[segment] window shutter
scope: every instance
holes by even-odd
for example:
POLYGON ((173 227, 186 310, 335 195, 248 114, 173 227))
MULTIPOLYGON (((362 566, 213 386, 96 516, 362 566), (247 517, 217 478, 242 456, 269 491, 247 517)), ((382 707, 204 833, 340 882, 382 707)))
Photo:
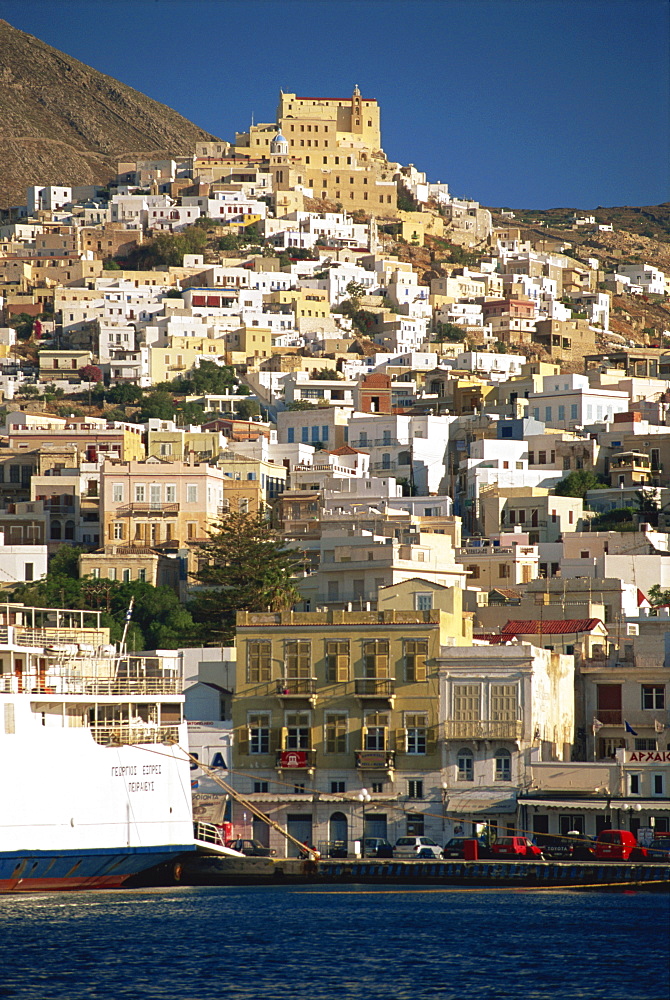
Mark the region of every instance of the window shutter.
POLYGON ((437 751, 437 726, 433 725, 426 728, 426 755, 434 755, 437 751))
POLYGON ((240 755, 247 756, 249 753, 249 730, 247 726, 240 727, 238 738, 237 748, 240 755))
POLYGON ((395 749, 397 753, 407 753, 407 730, 403 728, 395 730, 395 749))
POLYGON ((337 655, 337 681, 340 683, 346 683, 349 679, 349 657, 346 655, 337 655))
POLYGON ((367 734, 368 730, 366 725, 362 725, 361 730, 361 749, 366 749, 366 744, 367 734))
POLYGON ((427 676, 426 665, 426 654, 422 651, 418 651, 415 655, 414 667, 415 679, 416 682, 425 681, 427 676))
POLYGON ((280 731, 280 745, 277 749, 287 749, 287 727, 283 726, 280 731))

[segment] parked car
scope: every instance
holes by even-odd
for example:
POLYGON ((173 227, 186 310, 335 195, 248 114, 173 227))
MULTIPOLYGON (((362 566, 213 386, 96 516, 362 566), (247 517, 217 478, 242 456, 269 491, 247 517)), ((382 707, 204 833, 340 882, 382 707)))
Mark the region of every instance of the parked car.
POLYGON ((647 856, 648 860, 659 860, 670 864, 670 834, 666 835, 660 836, 654 838, 647 848, 647 856))
POLYGON ((478 843, 478 855, 480 859, 491 858, 491 850, 484 838, 469 838, 462 836, 457 836, 450 839, 445 846, 443 850, 443 858, 464 858, 464 845, 466 841, 476 839, 478 843))
POLYGON ((388 840, 381 838, 373 838, 367 837, 364 842, 364 853, 367 858, 390 858, 394 857, 392 844, 388 840))
POLYGON ((435 841, 430 838, 422 836, 414 836, 410 837, 403 837, 398 839, 393 850, 393 856, 399 858, 439 858, 442 854, 442 849, 435 841))
POLYGON ((494 856, 509 857, 525 857, 543 859, 543 855, 541 849, 534 844, 529 838, 518 836, 511 836, 498 839, 493 845, 492 849, 494 856))
POLYGON ((571 831, 567 834, 562 836, 554 836, 546 835, 538 836, 539 847, 544 857, 550 860, 580 860, 587 861, 593 859, 595 854, 595 839, 576 831, 571 831))
POLYGON ((328 856, 331 858, 338 858, 340 859, 348 857, 348 846, 346 841, 333 841, 329 843, 328 850, 328 856))
POLYGON ((264 846, 256 839, 250 839, 238 838, 226 841, 226 846, 247 856, 258 857, 270 857, 275 856, 276 850, 264 846))
POLYGON ((647 857, 647 848, 638 845, 635 835, 628 830, 607 829, 600 831, 595 848, 595 857, 599 860, 641 860, 647 857))

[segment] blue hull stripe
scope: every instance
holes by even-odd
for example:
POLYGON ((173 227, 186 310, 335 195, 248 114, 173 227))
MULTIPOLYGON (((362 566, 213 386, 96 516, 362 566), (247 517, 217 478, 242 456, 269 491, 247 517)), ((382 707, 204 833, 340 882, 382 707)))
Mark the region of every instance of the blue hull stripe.
POLYGON ((88 879, 102 876, 127 877, 169 860, 180 854, 195 850, 194 844, 149 847, 93 849, 89 850, 35 851, 16 851, 0 853, 0 881, 20 879, 29 881, 35 879, 88 879))

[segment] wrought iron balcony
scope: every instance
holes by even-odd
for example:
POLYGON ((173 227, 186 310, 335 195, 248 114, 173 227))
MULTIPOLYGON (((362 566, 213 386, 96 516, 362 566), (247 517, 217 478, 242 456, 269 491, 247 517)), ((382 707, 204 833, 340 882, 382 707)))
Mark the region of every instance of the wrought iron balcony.
POLYGON ((312 677, 307 678, 301 677, 286 677, 277 681, 277 695, 281 698, 311 698, 315 696, 316 692, 316 678, 312 677))
POLYGON ((152 516, 156 517, 169 516, 173 516, 179 513, 179 503, 141 502, 137 502, 119 506, 111 512, 114 517, 152 516))
POLYGON ((356 678, 354 682, 355 688, 355 696, 361 698, 389 698, 394 697, 395 691, 395 678, 356 678))

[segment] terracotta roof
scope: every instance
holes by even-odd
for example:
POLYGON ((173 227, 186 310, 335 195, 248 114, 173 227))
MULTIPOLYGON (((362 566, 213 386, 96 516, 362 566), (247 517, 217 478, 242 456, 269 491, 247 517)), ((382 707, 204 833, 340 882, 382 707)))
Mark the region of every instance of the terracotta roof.
POLYGON ((594 618, 586 619, 554 620, 511 620, 506 623, 501 632, 501 637, 520 635, 571 634, 581 632, 591 632, 602 623, 600 619, 594 618))
POLYGON ((364 454, 368 454, 353 448, 347 444, 340 447, 336 449, 331 450, 329 454, 338 455, 345 455, 364 454))
POLYGON ((492 594, 498 594, 502 596, 508 600, 520 600, 520 593, 512 589, 494 588, 489 592, 489 596, 492 594))

